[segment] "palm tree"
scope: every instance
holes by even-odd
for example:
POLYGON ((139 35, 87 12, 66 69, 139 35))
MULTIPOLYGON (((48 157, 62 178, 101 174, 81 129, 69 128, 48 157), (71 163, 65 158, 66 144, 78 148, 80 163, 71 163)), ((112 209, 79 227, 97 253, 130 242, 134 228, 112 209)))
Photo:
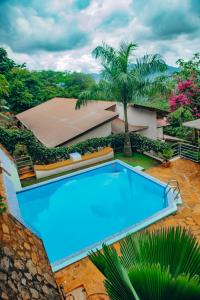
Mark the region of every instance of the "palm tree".
POLYGON ((165 299, 178 300, 200 299, 200 246, 196 238, 183 228, 177 227, 175 228, 161 229, 150 233, 148 232, 131 235, 120 242, 120 251, 121 255, 119 256, 113 246, 109 246, 103 245, 103 251, 92 252, 89 258, 105 277, 105 288, 111 300, 150 300, 152 299, 161 300, 165 299))
POLYGON ((103 80, 97 90, 87 91, 81 94, 76 104, 77 109, 88 102, 91 99, 96 99, 96 96, 102 96, 102 91, 108 98, 122 103, 124 110, 125 138, 124 151, 125 155, 130 156, 132 155, 129 132, 127 109, 129 103, 139 97, 150 96, 160 91, 164 91, 163 85, 160 78, 158 79, 151 75, 157 72, 162 72, 166 70, 166 64, 158 54, 152 55, 146 55, 140 58, 136 59, 135 63, 133 63, 133 55, 137 45, 133 43, 129 43, 122 42, 118 50, 104 43, 94 49, 92 53, 95 58, 100 60, 103 69, 102 74, 103 80))

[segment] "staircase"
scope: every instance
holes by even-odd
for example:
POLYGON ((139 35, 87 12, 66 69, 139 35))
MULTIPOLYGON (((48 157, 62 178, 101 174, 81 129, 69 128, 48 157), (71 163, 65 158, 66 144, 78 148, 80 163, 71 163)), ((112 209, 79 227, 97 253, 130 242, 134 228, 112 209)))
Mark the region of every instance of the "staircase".
POLYGON ((16 158, 15 159, 15 163, 17 167, 18 172, 20 179, 21 180, 29 178, 35 177, 35 174, 33 164, 31 158, 28 156, 22 156, 24 157, 16 158))

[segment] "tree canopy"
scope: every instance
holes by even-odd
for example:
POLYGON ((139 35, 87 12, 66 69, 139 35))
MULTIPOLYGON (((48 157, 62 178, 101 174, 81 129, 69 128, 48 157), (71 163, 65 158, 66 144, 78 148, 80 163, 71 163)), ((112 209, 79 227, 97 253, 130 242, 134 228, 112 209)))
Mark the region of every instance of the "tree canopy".
POLYGON ((25 64, 21 65, 16 64, 13 60, 9 58, 5 49, 0 48, 0 98, 3 98, 7 103, 12 113, 18 113, 41 103, 55 97, 77 98, 79 94, 93 85, 95 85, 95 82, 91 75, 78 72, 64 72, 48 70, 38 71, 31 71, 26 68, 25 64))

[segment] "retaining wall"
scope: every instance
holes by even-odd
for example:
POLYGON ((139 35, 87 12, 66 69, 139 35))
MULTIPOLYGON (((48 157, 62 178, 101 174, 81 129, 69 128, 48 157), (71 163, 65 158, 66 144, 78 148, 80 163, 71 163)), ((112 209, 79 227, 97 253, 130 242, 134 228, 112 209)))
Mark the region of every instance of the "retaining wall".
POLYGON ((96 152, 83 155, 81 160, 79 161, 73 161, 69 159, 67 160, 51 164, 45 165, 35 165, 34 168, 37 179, 49 176, 76 169, 86 166, 87 166, 113 158, 114 154, 113 149, 109 147, 107 147, 103 149, 96 152))

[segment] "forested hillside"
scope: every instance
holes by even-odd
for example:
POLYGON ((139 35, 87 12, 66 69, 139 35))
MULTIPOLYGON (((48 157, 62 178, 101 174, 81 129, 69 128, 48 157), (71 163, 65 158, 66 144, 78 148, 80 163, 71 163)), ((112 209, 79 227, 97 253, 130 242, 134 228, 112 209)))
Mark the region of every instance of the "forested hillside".
POLYGON ((18 65, 8 57, 6 51, 2 48, 0 48, 0 91, 1 107, 8 106, 10 111, 14 113, 18 113, 54 97, 73 97, 77 98, 82 91, 89 89, 93 85, 95 85, 95 81, 91 75, 75 72, 71 72, 43 71, 31 71, 27 69, 25 65, 18 65))
MULTIPOLYGON (((67 97, 80 98, 83 96, 88 96, 88 99, 109 100, 109 93, 105 93, 106 82, 100 79, 99 74, 86 74, 78 72, 62 72, 50 70, 32 71, 27 69, 25 64, 21 65, 16 64, 13 60, 9 58, 5 49, 0 48, 0 126, 16 128, 16 122, 12 115, 23 111, 50 99, 54 97, 67 97)), ((171 66, 164 75, 162 81, 171 94, 167 95, 160 93, 151 97, 136 99, 132 99, 135 103, 139 102, 145 105, 171 111, 170 117, 171 127, 166 128, 166 133, 183 138, 187 138, 189 130, 181 125, 184 122, 200 116, 199 79, 200 54, 195 54, 190 60, 186 61, 179 59, 177 63, 180 68, 176 69, 171 66)))

